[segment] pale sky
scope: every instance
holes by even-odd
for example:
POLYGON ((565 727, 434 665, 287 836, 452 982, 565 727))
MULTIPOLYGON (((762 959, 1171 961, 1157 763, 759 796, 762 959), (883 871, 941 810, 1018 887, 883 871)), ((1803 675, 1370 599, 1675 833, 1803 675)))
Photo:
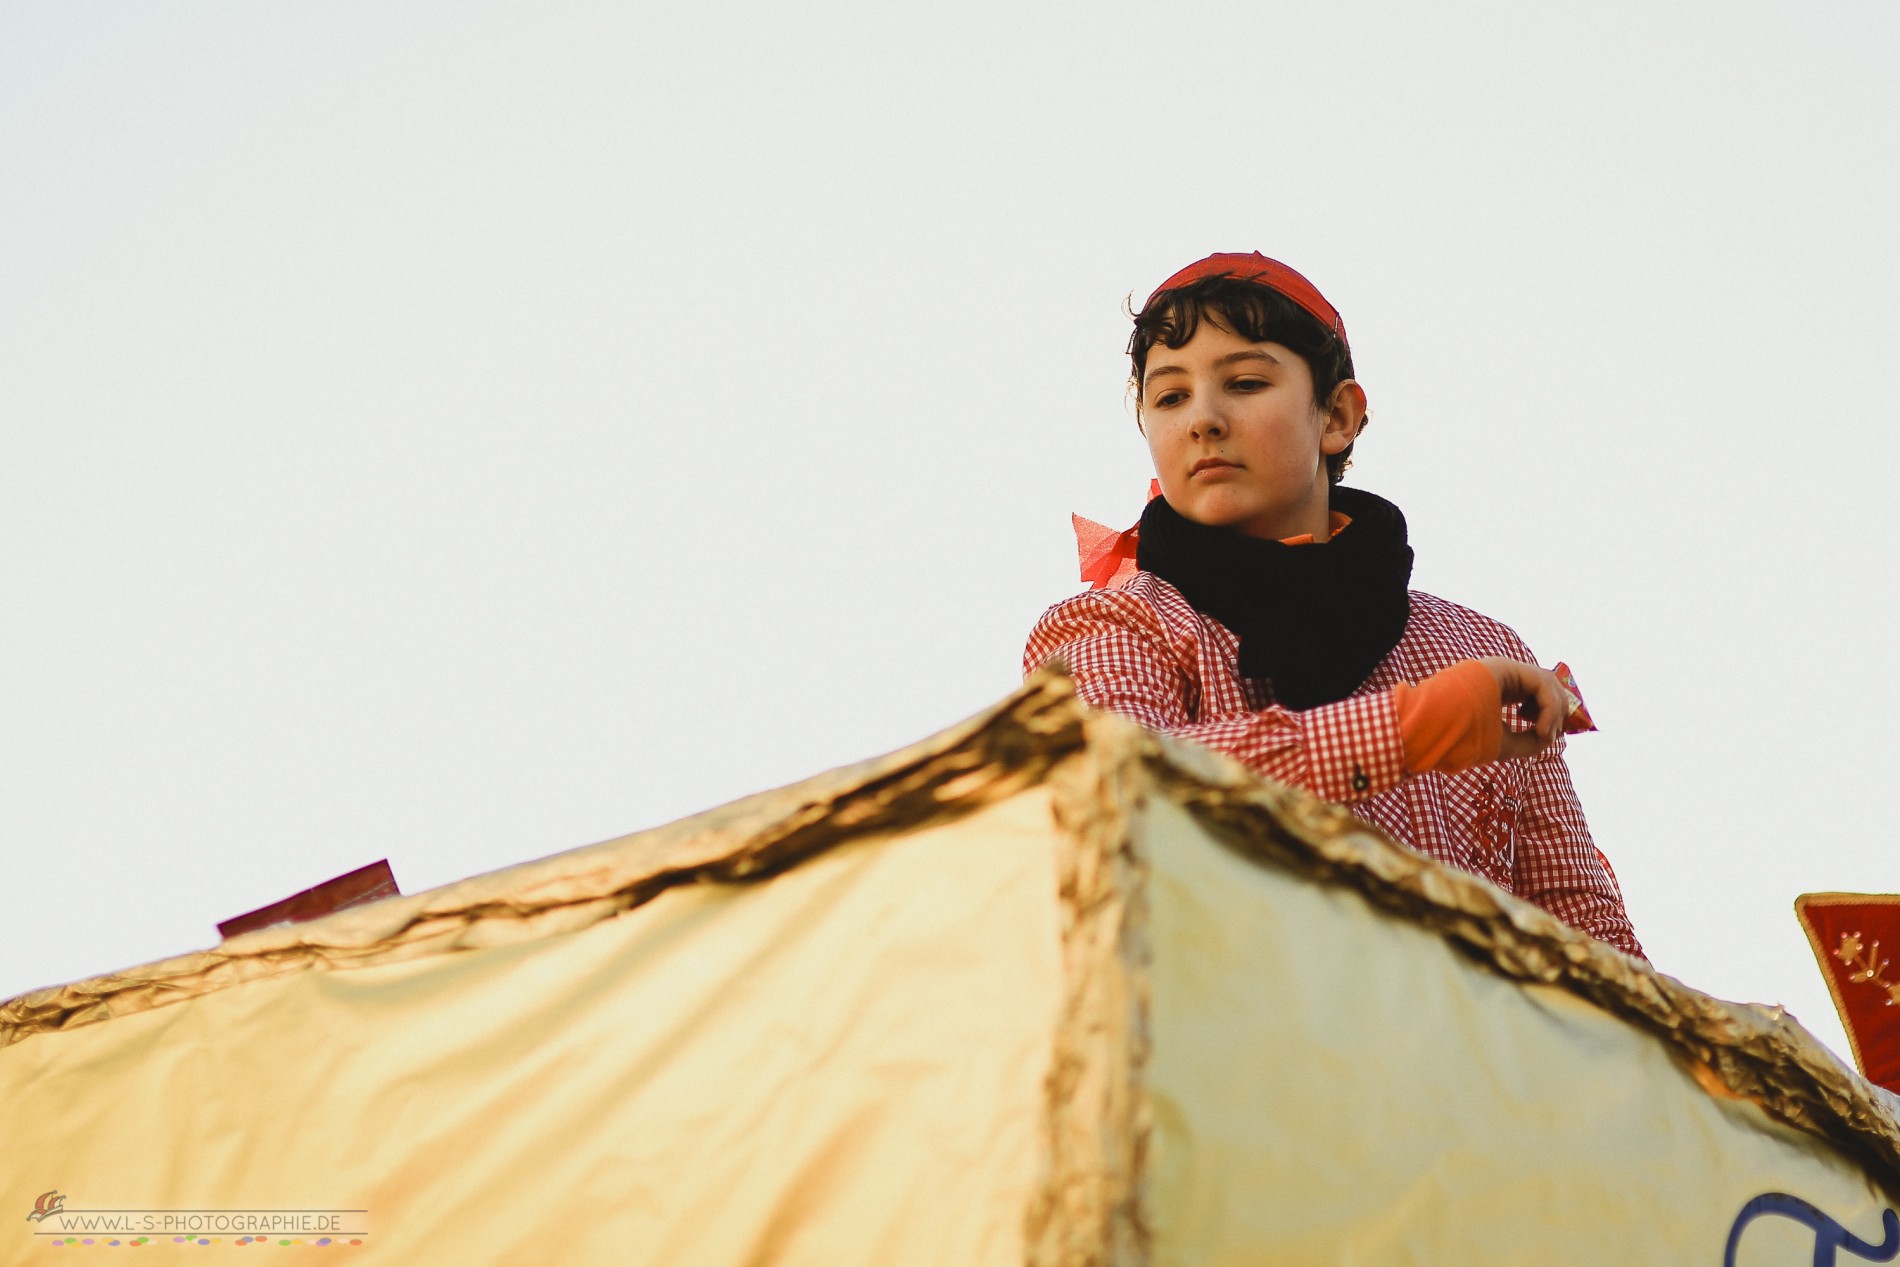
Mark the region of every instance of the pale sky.
POLYGON ((200 3, 0 3, 0 830, 8 880, 0 997, 213 944, 216 922, 384 856, 407 892, 662 822, 922 738, 1007 693, 1034 617, 1078 588, 1069 512, 1124 526, 1140 512, 1149 469, 1124 396, 1127 301, 1210 250, 1262 250, 1306 272, 1343 311, 1375 415, 1349 480, 1402 506, 1419 556, 1414 584, 1512 623, 1544 659, 1573 665, 1603 729, 1569 750, 1586 810, 1657 967, 1720 997, 1785 1003, 1837 1051, 1846 1045, 1790 904, 1804 890, 1900 891, 1900 848, 1882 795, 1895 774, 1900 687, 1891 664, 1900 267, 1900 8, 1878 2, 1379 5, 200 3))

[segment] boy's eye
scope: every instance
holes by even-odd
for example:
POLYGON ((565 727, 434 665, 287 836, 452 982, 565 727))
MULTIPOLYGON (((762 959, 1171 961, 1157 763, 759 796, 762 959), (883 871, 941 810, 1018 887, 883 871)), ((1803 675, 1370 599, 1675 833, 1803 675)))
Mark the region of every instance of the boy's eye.
POLYGON ((1231 385, 1233 390, 1245 392, 1262 390, 1268 387, 1269 383, 1263 379, 1250 377, 1235 380, 1231 385))
POLYGON ((1154 407, 1165 407, 1177 403, 1184 398, 1184 393, 1178 390, 1170 390, 1159 393, 1154 399, 1152 403, 1154 407))

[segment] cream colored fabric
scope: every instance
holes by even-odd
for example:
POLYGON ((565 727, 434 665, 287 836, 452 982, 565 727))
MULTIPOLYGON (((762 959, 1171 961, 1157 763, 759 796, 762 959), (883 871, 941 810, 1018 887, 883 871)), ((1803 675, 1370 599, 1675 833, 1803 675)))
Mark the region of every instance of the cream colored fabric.
MULTIPOLYGON (((1443 938, 1371 909, 1361 897, 1238 856, 1165 798, 1154 799, 1141 834, 1149 860, 1153 1054, 1146 1073, 1155 1122, 1148 1162, 1157 1265, 1520 1264, 1719 1264, 1732 1221, 1748 1199, 1774 1190, 1802 1196, 1877 1243, 1884 1202, 1860 1169, 1816 1138, 1773 1123, 1749 1102, 1711 1098, 1651 1038, 1561 989, 1511 983, 1459 956, 1443 938)), ((1815 1238, 1785 1219, 1769 1218, 1745 1231, 1739 1264, 1809 1263, 1815 1238)))
MULTIPOLYGON (((1341 810, 1260 780, 1232 761, 1079 708, 1065 679, 1041 674, 991 710, 906 750, 645 833, 0 1004, 0 1202, 0 1264, 43 1258, 26 1211, 49 1189, 82 1208, 366 1208, 372 1235, 351 1261, 405 1263, 926 1264, 1719 1263, 1726 1230, 1750 1196, 1787 1190, 1879 1240, 1877 1181, 1900 1193, 1900 1115, 1779 1010, 1710 999, 1486 884, 1391 843, 1341 810)), ((1772 1217, 1749 1229, 1741 1267, 1811 1262, 1813 1235, 1772 1217)))
POLYGON ((732 1265, 1017 1264, 1042 1146, 1045 1077, 1057 1016, 1059 972, 1052 828, 1047 793, 1034 789, 950 824, 833 849, 763 883, 678 887, 619 917, 526 943, 249 983, 105 1023, 39 1035, 0 1052, 6 1147, 0 1150, 0 1262, 42 1259, 25 1214, 37 1193, 58 1186, 70 1207, 368 1207, 371 1241, 339 1262, 732 1265))

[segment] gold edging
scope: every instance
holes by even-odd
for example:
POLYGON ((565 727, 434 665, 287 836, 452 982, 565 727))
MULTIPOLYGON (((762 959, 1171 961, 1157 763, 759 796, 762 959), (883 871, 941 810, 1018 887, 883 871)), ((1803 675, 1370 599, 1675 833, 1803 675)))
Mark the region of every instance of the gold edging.
POLYGON ((1845 1066, 1781 1008, 1728 1003, 1694 990, 1470 873, 1447 866, 1394 841, 1340 807, 1259 778, 1230 757, 1120 723, 1142 735, 1157 787, 1241 855, 1282 867, 1320 882, 1354 889, 1374 905, 1437 932, 1477 963, 1510 979, 1562 987, 1662 1041, 1706 1090, 1711 1076, 1734 1097, 1753 1101, 1773 1118, 1834 1144, 1862 1165, 1891 1198, 1900 1199, 1900 1098, 1887 1095, 1845 1066))
POLYGON ((847 840, 967 814, 1041 781, 1051 766, 1083 746, 1083 715, 1068 677, 1045 671, 990 709, 906 749, 655 829, 568 851, 421 893, 379 901, 306 923, 245 933, 209 949, 0 1001, 0 1049, 27 1038, 134 1014, 244 983, 308 971, 359 967, 526 941, 583 928, 641 905, 670 888, 693 883, 760 880, 847 840))
POLYGON ((1062 996, 1044 1104, 1045 1171, 1025 1215, 1025 1260, 1029 1267, 1146 1267, 1152 1257, 1152 1230, 1146 1207, 1146 1165, 1152 1118, 1145 1092, 1145 1070, 1150 1050, 1150 952, 1147 915, 1147 868, 1134 831, 1148 783, 1135 742, 1140 732, 1110 729, 1096 736, 1098 718, 1091 718, 1087 750, 1051 771, 1052 807, 1058 828, 1057 858, 1062 926, 1062 996))
POLYGON ((1859 905, 1900 905, 1900 895, 1880 895, 1831 892, 1801 894, 1794 901, 1795 913, 1817 962, 1817 968, 1826 985, 1849 1043, 1852 1056, 1858 1071, 1866 1077, 1868 1065, 1857 1039, 1855 1028, 1849 1018, 1845 1003, 1834 976, 1826 967, 1831 953, 1820 944, 1818 931, 1807 917, 1808 906, 1859 905))

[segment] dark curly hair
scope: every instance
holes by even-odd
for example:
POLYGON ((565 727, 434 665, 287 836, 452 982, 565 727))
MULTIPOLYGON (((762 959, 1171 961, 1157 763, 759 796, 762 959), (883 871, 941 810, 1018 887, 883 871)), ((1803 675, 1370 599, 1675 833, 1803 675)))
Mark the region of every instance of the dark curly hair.
MULTIPOLYGON (((1299 354, 1310 368, 1316 404, 1324 409, 1339 384, 1355 377, 1350 349, 1338 335, 1290 299, 1267 286, 1229 276, 1213 276, 1156 294, 1140 312, 1133 314, 1134 326, 1127 349, 1132 361, 1131 385, 1139 402, 1148 355, 1156 344, 1179 349, 1192 339, 1204 319, 1252 342, 1276 342, 1299 354)), ((1326 456, 1329 480, 1336 485, 1350 464, 1351 444, 1339 453, 1326 456)))

